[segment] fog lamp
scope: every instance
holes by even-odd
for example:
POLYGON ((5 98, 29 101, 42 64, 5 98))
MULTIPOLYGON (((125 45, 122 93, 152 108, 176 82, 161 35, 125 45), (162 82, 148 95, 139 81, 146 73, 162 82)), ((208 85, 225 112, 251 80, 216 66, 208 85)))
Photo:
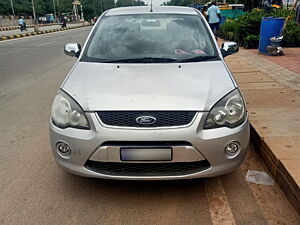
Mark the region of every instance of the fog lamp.
POLYGON ((58 152, 64 155, 67 155, 71 153, 71 149, 69 145, 65 143, 61 142, 58 142, 57 144, 57 148, 58 152))
POLYGON ((231 142, 225 146, 225 152, 230 155, 234 155, 238 153, 240 149, 240 145, 236 142, 231 142))

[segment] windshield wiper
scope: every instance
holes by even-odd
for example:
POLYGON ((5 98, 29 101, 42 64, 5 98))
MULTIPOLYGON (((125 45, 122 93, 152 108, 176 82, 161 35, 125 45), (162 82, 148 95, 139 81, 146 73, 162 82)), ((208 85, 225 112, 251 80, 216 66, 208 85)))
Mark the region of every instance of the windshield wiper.
POLYGON ((141 58, 131 58, 125 59, 107 60, 103 60, 103 62, 108 63, 158 63, 173 62, 177 62, 177 60, 175 59, 170 58, 166 58, 148 57, 143 57, 141 58))
POLYGON ((217 56, 198 56, 196 57, 188 58, 186 59, 178 60, 178 62, 195 62, 206 61, 218 59, 220 58, 217 56))

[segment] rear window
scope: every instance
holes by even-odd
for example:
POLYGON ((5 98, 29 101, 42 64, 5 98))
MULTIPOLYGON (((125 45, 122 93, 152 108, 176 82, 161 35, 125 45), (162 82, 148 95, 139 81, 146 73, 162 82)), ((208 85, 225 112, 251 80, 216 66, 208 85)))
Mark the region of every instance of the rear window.
POLYGON ((88 43, 82 58, 83 61, 98 62, 123 62, 133 63, 157 62, 179 62, 199 61, 217 58, 217 53, 211 37, 200 16, 191 15, 158 14, 143 14, 139 15, 105 16, 97 25, 88 43))

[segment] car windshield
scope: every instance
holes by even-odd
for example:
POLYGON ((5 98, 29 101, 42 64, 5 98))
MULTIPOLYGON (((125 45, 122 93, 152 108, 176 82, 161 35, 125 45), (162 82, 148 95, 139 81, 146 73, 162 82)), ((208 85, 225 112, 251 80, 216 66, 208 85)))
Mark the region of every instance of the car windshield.
POLYGON ((104 62, 111 63, 115 62, 126 63, 152 63, 175 62, 194 62, 218 59, 217 53, 209 33, 202 20, 199 16, 193 15, 167 14, 139 14, 137 15, 105 16, 96 27, 88 43, 83 56, 82 61, 95 62, 104 62))

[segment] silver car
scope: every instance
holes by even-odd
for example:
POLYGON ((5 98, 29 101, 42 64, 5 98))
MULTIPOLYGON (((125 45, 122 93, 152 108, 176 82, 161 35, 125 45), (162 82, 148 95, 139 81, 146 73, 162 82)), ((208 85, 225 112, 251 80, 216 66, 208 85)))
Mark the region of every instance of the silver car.
POLYGON ((65 46, 65 54, 79 58, 58 91, 53 103, 50 121, 50 139, 54 156, 59 165, 70 172, 81 176, 113 179, 142 180, 183 179, 217 176, 234 171, 244 160, 249 140, 249 122, 244 100, 238 86, 222 58, 238 51, 237 43, 225 42, 220 50, 213 34, 203 16, 194 8, 178 7, 146 7, 135 7, 117 8, 106 11, 99 19, 91 31, 83 48, 79 44, 70 43, 65 46))

